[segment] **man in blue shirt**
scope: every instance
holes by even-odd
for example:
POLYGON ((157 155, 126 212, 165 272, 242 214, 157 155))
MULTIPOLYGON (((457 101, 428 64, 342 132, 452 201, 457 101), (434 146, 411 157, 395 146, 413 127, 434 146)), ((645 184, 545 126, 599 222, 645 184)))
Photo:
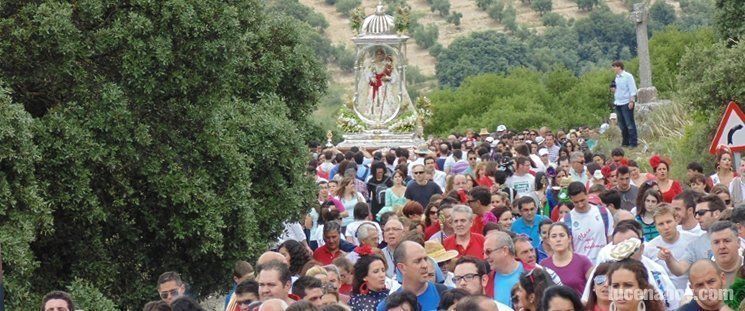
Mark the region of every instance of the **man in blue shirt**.
MULTIPOLYGON (((405 241, 400 243, 394 252, 394 259, 397 269, 402 273, 402 279, 400 291, 405 290, 415 294, 422 310, 438 310, 441 294, 448 289, 447 287, 427 281, 427 272, 429 264, 427 254, 423 246, 411 241, 405 241)), ((377 306, 377 311, 382 311, 386 310, 386 303, 384 299, 377 306)))
POLYGON ((633 148, 637 146, 637 131, 633 114, 635 105, 635 98, 637 89, 634 78, 632 75, 624 70, 624 64, 620 61, 613 61, 612 68, 616 75, 614 80, 615 84, 615 88, 611 87, 611 91, 614 92, 614 104, 618 119, 618 124, 621 130, 623 139, 622 146, 633 148))
POLYGON ((516 256, 514 243, 511 237, 505 232, 498 231, 490 232, 487 236, 484 245, 484 252, 485 258, 491 270, 488 281, 484 290, 487 296, 507 306, 512 306, 510 291, 514 285, 518 283, 520 276, 525 270, 522 264, 516 260, 516 256))
POLYGON ((548 218, 544 216, 536 214, 537 209, 535 201, 530 196, 524 196, 519 198, 517 204, 521 217, 512 223, 512 231, 516 234, 523 234, 529 237, 534 248, 538 248, 541 244, 540 231, 540 222, 548 218))

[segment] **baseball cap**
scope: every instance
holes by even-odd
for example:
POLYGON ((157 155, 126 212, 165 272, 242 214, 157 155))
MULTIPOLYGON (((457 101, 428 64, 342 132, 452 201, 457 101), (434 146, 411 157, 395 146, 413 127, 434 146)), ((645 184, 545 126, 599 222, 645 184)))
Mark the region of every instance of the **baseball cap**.
POLYGON ((538 152, 539 157, 540 156, 549 155, 549 151, 545 148, 541 148, 538 152))
POLYGON ((496 130, 498 132, 506 131, 506 129, 507 129, 505 125, 499 125, 496 130))

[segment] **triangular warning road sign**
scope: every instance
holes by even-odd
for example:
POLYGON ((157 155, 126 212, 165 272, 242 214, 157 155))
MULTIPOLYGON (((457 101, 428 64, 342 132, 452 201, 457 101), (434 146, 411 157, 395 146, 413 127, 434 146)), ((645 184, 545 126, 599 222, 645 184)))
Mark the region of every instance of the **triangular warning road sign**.
POLYGON ((731 101, 726 108, 724 115, 719 125, 715 136, 711 144, 709 152, 712 154, 716 154, 716 150, 718 146, 723 145, 727 146, 734 152, 745 151, 745 115, 736 102, 731 101))

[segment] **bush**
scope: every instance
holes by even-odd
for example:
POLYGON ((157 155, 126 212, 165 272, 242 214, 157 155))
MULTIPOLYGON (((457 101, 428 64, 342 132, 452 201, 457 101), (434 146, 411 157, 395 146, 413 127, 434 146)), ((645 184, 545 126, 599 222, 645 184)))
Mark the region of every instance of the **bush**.
POLYGON ((434 57, 438 57, 441 52, 442 52, 444 48, 440 43, 436 43, 431 47, 429 49, 429 54, 434 57))
POLYGON ((413 37, 419 46, 426 49, 434 45, 437 41, 439 35, 439 31, 437 25, 433 24, 427 25, 419 25, 415 28, 413 33, 413 37))
POLYGON ((461 19, 463 15, 462 13, 453 11, 447 18, 446 21, 455 25, 456 26, 460 26, 461 22, 461 19))
POLYGON ((351 11, 360 6, 362 0, 336 0, 335 5, 337 12, 338 12, 343 15, 343 16, 348 17, 351 11))
POLYGON ((475 0, 478 8, 479 8, 482 10, 487 10, 491 5, 493 1, 494 0, 475 0))
POLYGON ((338 0, 324 0, 326 4, 331 5, 335 5, 337 1, 338 0))
POLYGON ((555 26, 566 26, 567 22, 565 18, 560 14, 552 12, 548 12, 541 17, 541 20, 544 26, 554 27, 555 26))
POLYGON ((319 13, 295 0, 273 0, 267 2, 267 7, 266 7, 268 14, 284 14, 305 22, 317 30, 322 31, 328 27, 328 23, 322 14, 319 13))
POLYGON ((103 295, 95 286, 84 280, 77 279, 67 286, 67 291, 74 299, 76 309, 81 310, 99 310, 112 311, 118 309, 114 302, 103 295))
POLYGON ((667 3, 663 0, 658 0, 650 7, 649 12, 649 28, 652 33, 663 28, 668 25, 673 24, 676 20, 675 10, 674 10, 673 6, 667 3))
POLYGON ((431 6, 431 10, 432 12, 439 11, 439 15, 444 17, 449 15, 449 11, 451 6, 450 1, 451 0, 427 0, 430 2, 431 6))
POLYGON ((531 4, 531 8, 542 16, 552 10, 552 1, 550 0, 533 0, 531 4))
POLYGON ((500 0, 495 0, 488 8, 487 12, 490 17, 495 20, 499 22, 503 21, 504 11, 504 3, 500 0))
POLYGON ((591 11, 594 7, 599 5, 599 0, 575 0, 578 5, 578 9, 585 11, 591 11))
POLYGON ((505 9, 503 13, 502 22, 508 30, 515 32, 518 28, 517 21, 517 14, 515 9, 511 5, 506 9, 505 9))
POLYGON ((344 71, 350 73, 354 72, 355 59, 355 55, 353 51, 346 48, 344 45, 340 44, 334 48, 334 52, 335 60, 336 64, 344 71))

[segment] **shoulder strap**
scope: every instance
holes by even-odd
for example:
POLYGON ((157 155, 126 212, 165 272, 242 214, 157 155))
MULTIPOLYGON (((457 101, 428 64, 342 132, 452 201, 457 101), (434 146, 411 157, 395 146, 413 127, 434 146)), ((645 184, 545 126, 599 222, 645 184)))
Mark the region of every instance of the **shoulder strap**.
POLYGON ((567 226, 569 229, 569 234, 572 235, 572 227, 571 212, 565 214, 564 221, 567 226))
POLYGON ((605 207, 599 206, 598 205, 601 216, 602 221, 603 219, 604 227, 604 235, 606 236, 606 240, 608 237, 609 221, 609 215, 608 211, 605 207))

